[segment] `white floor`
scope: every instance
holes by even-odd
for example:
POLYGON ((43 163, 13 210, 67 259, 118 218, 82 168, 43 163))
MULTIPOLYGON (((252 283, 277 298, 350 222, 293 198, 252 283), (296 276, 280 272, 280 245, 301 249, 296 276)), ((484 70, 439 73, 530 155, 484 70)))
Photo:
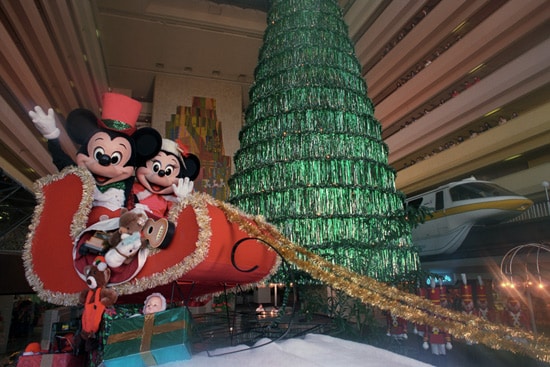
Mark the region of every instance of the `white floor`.
POLYGON ((161 367, 225 367, 229 366, 242 367, 258 367, 262 366, 271 367, 394 367, 414 366, 423 367, 430 365, 381 349, 367 345, 318 334, 309 334, 302 338, 287 339, 279 342, 272 342, 268 339, 259 340, 254 348, 244 351, 234 352, 248 347, 246 345, 219 349, 207 353, 203 352, 193 356, 191 360, 167 363, 161 367))

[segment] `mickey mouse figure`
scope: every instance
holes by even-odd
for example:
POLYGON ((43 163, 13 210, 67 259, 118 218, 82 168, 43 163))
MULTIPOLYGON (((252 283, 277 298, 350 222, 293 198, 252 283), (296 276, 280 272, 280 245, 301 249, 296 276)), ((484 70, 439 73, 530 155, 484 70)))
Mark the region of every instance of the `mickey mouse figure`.
POLYGON ((162 139, 162 146, 158 154, 136 169, 136 182, 134 183, 132 191, 136 206, 146 211, 148 216, 157 219, 167 217, 169 211, 173 204, 181 201, 182 199, 193 191, 193 180, 200 174, 200 161, 198 157, 193 154, 189 153, 187 147, 182 144, 180 140, 175 141, 167 139, 162 139))
POLYGON ((79 108, 71 111, 67 117, 67 132, 72 141, 81 146, 74 161, 63 151, 59 141, 60 131, 56 126, 53 108, 49 108, 47 115, 39 105, 28 113, 39 132, 48 140, 48 148, 55 164, 59 170, 71 165, 77 165, 86 169, 92 174, 96 185, 94 189, 92 209, 88 219, 88 226, 104 219, 119 217, 121 208, 126 206, 134 178, 135 167, 138 161, 145 161, 153 157, 158 153, 162 143, 162 138, 156 130, 148 127, 137 129, 136 124, 141 108, 141 103, 127 96, 115 93, 104 93, 101 120, 91 110, 79 108))

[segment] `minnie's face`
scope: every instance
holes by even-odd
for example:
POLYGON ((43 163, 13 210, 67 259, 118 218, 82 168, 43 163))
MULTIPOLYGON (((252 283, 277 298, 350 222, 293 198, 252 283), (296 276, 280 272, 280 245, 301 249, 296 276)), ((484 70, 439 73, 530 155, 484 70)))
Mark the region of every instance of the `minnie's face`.
POLYGON ((139 183, 143 185, 147 190, 155 194, 167 195, 173 193, 172 185, 175 184, 177 185, 181 169, 179 161, 174 155, 161 151, 155 157, 147 161, 145 166, 139 167, 136 171, 136 177, 139 183))
POLYGON ((76 162, 78 166, 86 168, 93 176, 98 186, 102 186, 122 181, 132 176, 134 167, 127 164, 132 157, 132 146, 129 140, 123 137, 119 137, 111 138, 106 132, 96 132, 90 139, 87 145, 87 154, 78 153, 76 157, 76 162))

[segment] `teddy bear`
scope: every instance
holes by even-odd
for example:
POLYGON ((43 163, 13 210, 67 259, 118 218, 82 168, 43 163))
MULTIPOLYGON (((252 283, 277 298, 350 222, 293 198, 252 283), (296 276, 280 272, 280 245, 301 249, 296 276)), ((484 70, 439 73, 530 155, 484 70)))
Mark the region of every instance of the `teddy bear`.
POLYGON ((111 271, 108 267, 103 256, 97 256, 91 264, 85 267, 86 282, 88 287, 79 294, 79 302, 84 306, 81 330, 79 337, 86 342, 86 350, 92 350, 94 343, 97 343, 96 336, 106 307, 110 307, 114 305, 119 297, 117 293, 114 289, 106 287, 110 279, 111 271))
POLYGON ((111 268, 119 266, 124 263, 128 264, 137 253, 136 249, 138 250, 147 246, 154 248, 165 249, 171 243, 175 230, 175 226, 165 218, 160 218, 156 220, 148 217, 144 210, 140 208, 135 208, 131 210, 123 209, 120 217, 118 230, 114 232, 110 235, 109 242, 111 249, 105 255, 108 264, 111 268), (138 241, 139 240, 142 246, 139 246, 138 241))
POLYGON ((141 231, 145 225, 148 218, 144 211, 136 209, 131 210, 123 209, 119 218, 119 226, 118 231, 114 232, 111 236, 109 240, 110 245, 115 246, 118 244, 125 234, 130 234, 141 231))
POLYGON ((143 210, 139 208, 135 208, 131 210, 122 209, 122 214, 119 219, 119 229, 111 234, 109 240, 110 249, 105 254, 105 258, 108 266, 113 269, 130 263, 135 256, 141 251, 148 251, 147 247, 165 249, 170 243, 175 232, 175 225, 164 218, 156 220, 149 218, 143 210))
POLYGON ((148 220, 148 218, 144 211, 136 209, 130 210, 123 209, 119 221, 119 228, 110 236, 109 241, 111 248, 106 252, 105 257, 107 265, 111 268, 117 268, 124 264, 129 264, 138 251, 146 246, 145 239, 142 239, 141 233, 148 220))

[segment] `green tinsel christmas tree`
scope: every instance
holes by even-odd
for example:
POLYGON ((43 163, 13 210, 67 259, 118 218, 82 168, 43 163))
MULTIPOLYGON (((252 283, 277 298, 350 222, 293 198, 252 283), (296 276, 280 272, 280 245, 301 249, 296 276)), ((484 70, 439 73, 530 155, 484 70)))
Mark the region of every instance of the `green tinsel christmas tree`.
POLYGON ((367 88, 340 8, 335 0, 273 0, 268 15, 268 22, 255 73, 255 81, 250 91, 250 103, 246 112, 245 124, 240 133, 240 148, 234 157, 236 172, 229 181, 231 203, 248 213, 262 215, 292 241, 332 262, 381 281, 399 282, 419 269, 418 254, 411 244, 410 227, 405 218, 403 195, 395 189, 395 172, 387 163, 388 150, 381 138, 381 125, 374 117, 373 104, 367 96, 367 88))

